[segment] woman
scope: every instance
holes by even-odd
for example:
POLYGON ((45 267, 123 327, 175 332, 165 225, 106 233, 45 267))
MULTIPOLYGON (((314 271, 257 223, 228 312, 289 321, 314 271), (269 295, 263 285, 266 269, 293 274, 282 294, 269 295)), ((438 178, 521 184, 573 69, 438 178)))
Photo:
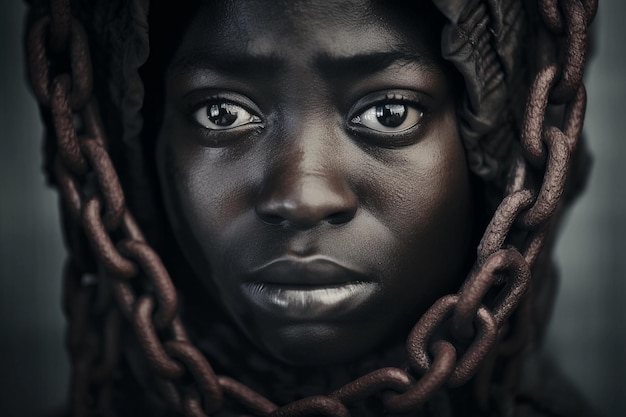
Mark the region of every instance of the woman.
MULTIPOLYGON (((72 21, 62 3, 52 3, 50 19, 38 18, 47 8, 34 8, 28 45, 34 91, 49 110, 43 113, 49 127, 51 172, 64 197, 67 240, 72 254, 67 270, 70 353, 73 361, 73 411, 80 415, 95 407, 99 412, 126 415, 236 415, 240 413, 287 415, 548 415, 584 415, 584 406, 537 388, 534 380, 545 367, 531 349, 541 337, 551 293, 550 243, 562 202, 572 198, 584 178, 586 155, 578 142, 585 100, 582 82, 586 28, 596 9, 593 2, 542 3, 455 1, 412 4, 363 1, 296 2, 226 1, 207 4, 184 3, 173 10, 140 2, 76 5, 72 21), (83 35, 79 21, 89 22, 83 35), (94 53, 88 57, 87 38, 94 53)), ((544 384, 565 386, 552 371, 544 384)))

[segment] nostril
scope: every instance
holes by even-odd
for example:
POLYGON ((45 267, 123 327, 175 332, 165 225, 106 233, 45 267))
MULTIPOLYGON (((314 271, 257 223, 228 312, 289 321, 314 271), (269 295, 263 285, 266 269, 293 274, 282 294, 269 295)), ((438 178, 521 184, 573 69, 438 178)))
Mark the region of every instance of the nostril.
POLYGON ((358 207, 358 201, 356 196, 343 180, 337 176, 325 175, 304 175, 281 176, 280 181, 270 181, 273 177, 267 180, 257 196, 255 203, 255 211, 259 219, 267 225, 291 227, 297 229, 310 229, 322 224, 331 225, 343 225, 349 223, 355 215, 358 207))
POLYGON ((342 211, 344 212, 339 212, 329 215, 326 219, 329 224, 335 225, 339 225, 347 223, 351 221, 354 216, 354 212, 352 211, 342 211))
POLYGON ((271 214, 264 213, 260 213, 259 216, 264 223, 271 225, 278 225, 282 224, 285 220, 282 216, 271 214))
POLYGON ((278 226, 290 225, 299 229, 307 229, 323 223, 334 225, 342 225, 348 223, 353 219, 356 210, 334 210, 322 207, 314 207, 313 209, 309 206, 295 206, 289 205, 289 210, 285 207, 279 207, 273 206, 271 210, 267 207, 257 208, 256 212, 260 220, 267 225, 278 226))

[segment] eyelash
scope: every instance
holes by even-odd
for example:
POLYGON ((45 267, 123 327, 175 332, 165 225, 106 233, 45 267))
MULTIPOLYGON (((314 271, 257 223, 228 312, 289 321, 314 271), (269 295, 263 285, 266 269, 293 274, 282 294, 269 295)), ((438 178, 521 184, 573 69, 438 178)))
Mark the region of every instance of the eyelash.
POLYGON ((191 114, 191 118, 202 127, 211 131, 225 131, 234 129, 251 124, 258 125, 262 124, 263 120, 257 113, 259 112, 249 109, 247 106, 230 99, 218 97, 214 97, 201 102, 200 104, 192 107, 191 114))
POLYGON ((358 100, 349 113, 350 117, 346 127, 363 140, 377 147, 395 148, 411 145, 422 137, 424 128, 431 113, 431 107, 427 104, 429 99, 418 92, 407 90, 397 91, 390 90, 369 94, 358 100), (403 106, 404 118, 393 120, 393 110, 395 106, 403 106), (380 118, 386 118, 392 122, 398 123, 397 126, 386 126, 382 124, 380 118), (381 113, 386 108, 387 112, 381 113))
POLYGON ((415 105, 400 101, 381 101, 370 106, 359 112, 357 116, 353 117, 349 122, 353 125, 361 125, 376 132, 385 133, 400 133, 408 130, 418 125, 424 115, 424 111, 420 109, 415 105))
MULTIPOLYGON (((420 128, 429 112, 416 93, 407 94, 390 91, 369 94, 357 101, 348 114, 346 127, 366 140, 381 146, 401 146, 413 143, 416 139, 416 129, 420 128)), ((223 135, 226 140, 234 134, 242 133, 252 128, 264 128, 265 121, 252 101, 244 96, 225 94, 200 99, 190 107, 188 114, 193 122, 201 127, 217 141, 216 134, 223 135), (234 119, 229 120, 229 115, 233 116, 234 112, 234 119)))

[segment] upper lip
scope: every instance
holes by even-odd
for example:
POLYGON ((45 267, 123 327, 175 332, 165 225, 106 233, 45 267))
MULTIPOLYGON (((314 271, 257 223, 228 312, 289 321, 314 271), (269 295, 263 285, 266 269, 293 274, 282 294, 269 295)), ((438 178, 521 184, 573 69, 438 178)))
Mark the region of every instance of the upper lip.
POLYGON ((351 282, 358 282, 369 281, 365 275, 357 271, 343 265, 331 259, 322 257, 304 258, 300 259, 294 258, 286 257, 273 260, 253 270, 249 275, 248 282, 254 282, 278 285, 299 286, 328 286, 339 285, 351 282))

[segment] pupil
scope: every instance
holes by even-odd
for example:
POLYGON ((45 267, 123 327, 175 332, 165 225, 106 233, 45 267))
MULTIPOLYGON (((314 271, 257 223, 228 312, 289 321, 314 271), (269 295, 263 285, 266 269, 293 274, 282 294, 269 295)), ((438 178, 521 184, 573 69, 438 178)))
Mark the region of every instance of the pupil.
POLYGON ((383 105, 378 105, 376 108, 376 115, 377 119, 383 126, 390 127, 397 127, 403 123, 407 116, 406 106, 402 104, 387 104, 383 105))
POLYGON ((217 104, 212 104, 209 108, 208 114, 209 120, 213 123, 218 126, 229 126, 233 124, 237 119, 238 113, 232 109, 233 106, 226 103, 221 103, 217 104))

